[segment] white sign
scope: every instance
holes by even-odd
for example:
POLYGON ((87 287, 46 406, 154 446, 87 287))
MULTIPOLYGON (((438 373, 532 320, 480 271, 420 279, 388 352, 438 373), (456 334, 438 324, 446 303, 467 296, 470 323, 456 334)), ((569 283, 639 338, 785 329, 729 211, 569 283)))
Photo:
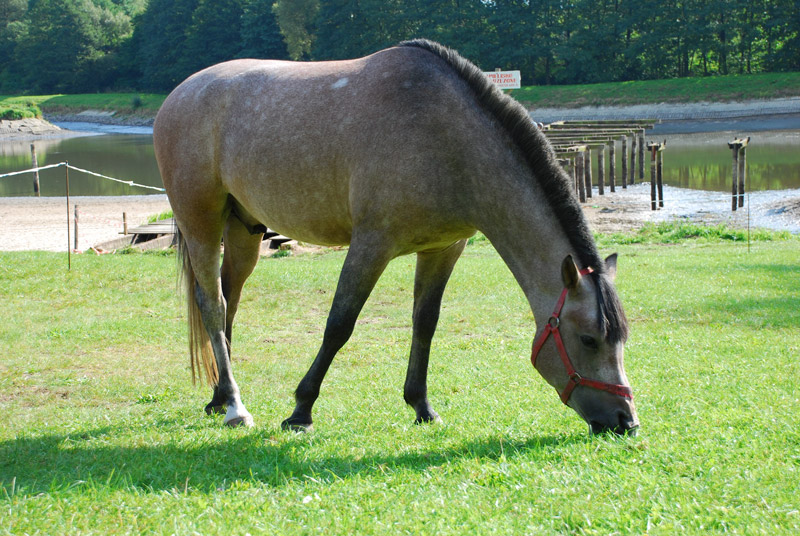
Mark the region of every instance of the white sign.
POLYGON ((521 89, 521 75, 519 70, 515 70, 513 71, 503 71, 485 72, 484 74, 501 89, 521 89))

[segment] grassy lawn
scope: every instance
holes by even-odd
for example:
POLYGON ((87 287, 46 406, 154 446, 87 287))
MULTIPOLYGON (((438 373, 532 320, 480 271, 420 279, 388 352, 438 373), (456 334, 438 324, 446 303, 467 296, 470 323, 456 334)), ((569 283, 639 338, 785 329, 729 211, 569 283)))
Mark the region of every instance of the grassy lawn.
POLYGON ((87 110, 112 111, 125 115, 155 116, 166 95, 141 93, 99 93, 95 94, 61 95, 21 96, 0 96, 0 115, 6 110, 22 110, 36 108, 45 113, 75 113, 87 110))
POLYGON ((183 307, 176 295, 176 260, 170 255, 75 256, 69 273, 63 253, 0 253, 0 294, 8 314, 0 327, 0 410, 0 534, 230 533, 331 534, 677 534, 796 534, 800 529, 797 495, 800 478, 800 392, 800 250, 796 237, 744 243, 710 238, 623 245, 624 237, 605 237, 602 248, 621 253, 618 285, 633 327, 625 358, 643 429, 637 438, 594 437, 529 365, 533 320, 521 291, 488 242, 479 240, 467 248, 449 285, 431 360, 430 395, 444 425, 413 426, 414 413, 401 400, 409 342, 414 258, 393 261, 366 306, 353 337, 334 362, 315 409, 315 430, 309 434, 283 433, 278 424, 293 408, 292 391, 315 355, 344 252, 261 260, 246 288, 233 341, 234 366, 245 402, 257 421, 254 430, 230 429, 200 411, 211 395, 206 387, 193 388, 189 381, 183 307))

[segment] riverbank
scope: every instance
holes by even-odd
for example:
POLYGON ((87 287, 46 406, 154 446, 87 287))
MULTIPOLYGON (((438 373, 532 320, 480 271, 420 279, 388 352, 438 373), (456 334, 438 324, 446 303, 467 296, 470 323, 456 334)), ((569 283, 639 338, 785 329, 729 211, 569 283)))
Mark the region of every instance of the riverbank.
MULTIPOLYGON (((762 228, 800 233, 800 190, 760 191, 748 194, 746 200, 749 205, 732 213, 730 209, 730 194, 686 189, 664 186, 665 208, 655 211, 650 208, 650 183, 641 183, 601 196, 597 194, 582 206, 593 231, 603 233, 620 233, 636 231, 646 224, 674 221, 682 221, 712 225, 726 225, 737 229, 762 228)), ((127 216, 128 225, 132 227, 147 221, 148 217, 171 209, 166 195, 156 195, 103 197, 71 197, 68 224, 65 198, 0 198, 0 251, 40 250, 51 251, 65 251, 67 244, 67 226, 74 240, 73 217, 75 204, 79 207, 79 233, 78 250, 85 251, 95 245, 118 237, 123 229, 123 211, 127 216)))

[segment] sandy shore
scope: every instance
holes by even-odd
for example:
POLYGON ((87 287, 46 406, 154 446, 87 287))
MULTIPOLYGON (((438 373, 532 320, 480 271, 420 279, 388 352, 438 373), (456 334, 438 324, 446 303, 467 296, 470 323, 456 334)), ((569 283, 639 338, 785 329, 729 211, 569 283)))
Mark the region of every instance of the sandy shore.
MULTIPOLYGON (((800 190, 753 192, 748 197, 749 206, 734 213, 730 209, 730 194, 718 192, 705 192, 664 186, 665 208, 655 211, 650 209, 650 187, 648 183, 641 183, 603 196, 595 195, 583 207, 592 228, 600 232, 617 232, 634 231, 647 222, 678 220, 712 224, 722 223, 738 228, 759 227, 800 233, 800 190)), ((67 208, 65 198, 0 198, 0 250, 7 251, 31 250, 64 251, 67 246, 67 208)), ((97 244, 119 237, 123 227, 123 211, 126 215, 130 227, 146 222, 148 216, 160 213, 171 208, 165 195, 142 196, 98 197, 72 197, 69 212, 69 233, 74 241, 74 205, 79 206, 78 250, 84 251, 97 244)))
MULTIPOLYGON (((65 251, 67 247, 67 207, 65 198, 45 197, 13 197, 0 199, 0 251, 34 250, 65 251)), ((74 249, 74 206, 79 207, 78 250, 84 251, 97 244, 119 237, 123 229, 123 213, 127 213, 127 220, 130 227, 146 222, 148 216, 160 213, 170 208, 166 195, 158 195, 106 197, 70 197, 69 222, 70 244, 74 249)))

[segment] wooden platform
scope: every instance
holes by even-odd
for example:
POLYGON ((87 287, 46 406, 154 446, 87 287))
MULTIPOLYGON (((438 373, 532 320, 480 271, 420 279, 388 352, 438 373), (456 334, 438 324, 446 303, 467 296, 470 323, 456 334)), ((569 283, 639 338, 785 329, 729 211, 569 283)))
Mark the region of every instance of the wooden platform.
MULTIPOLYGON (((141 249, 165 248, 175 244, 175 234, 177 228, 173 217, 134 227, 128 229, 128 234, 114 240, 95 246, 105 250, 113 250, 131 246, 141 249)), ((262 244, 262 250, 277 250, 284 244, 293 240, 272 230, 267 229, 262 244)))

